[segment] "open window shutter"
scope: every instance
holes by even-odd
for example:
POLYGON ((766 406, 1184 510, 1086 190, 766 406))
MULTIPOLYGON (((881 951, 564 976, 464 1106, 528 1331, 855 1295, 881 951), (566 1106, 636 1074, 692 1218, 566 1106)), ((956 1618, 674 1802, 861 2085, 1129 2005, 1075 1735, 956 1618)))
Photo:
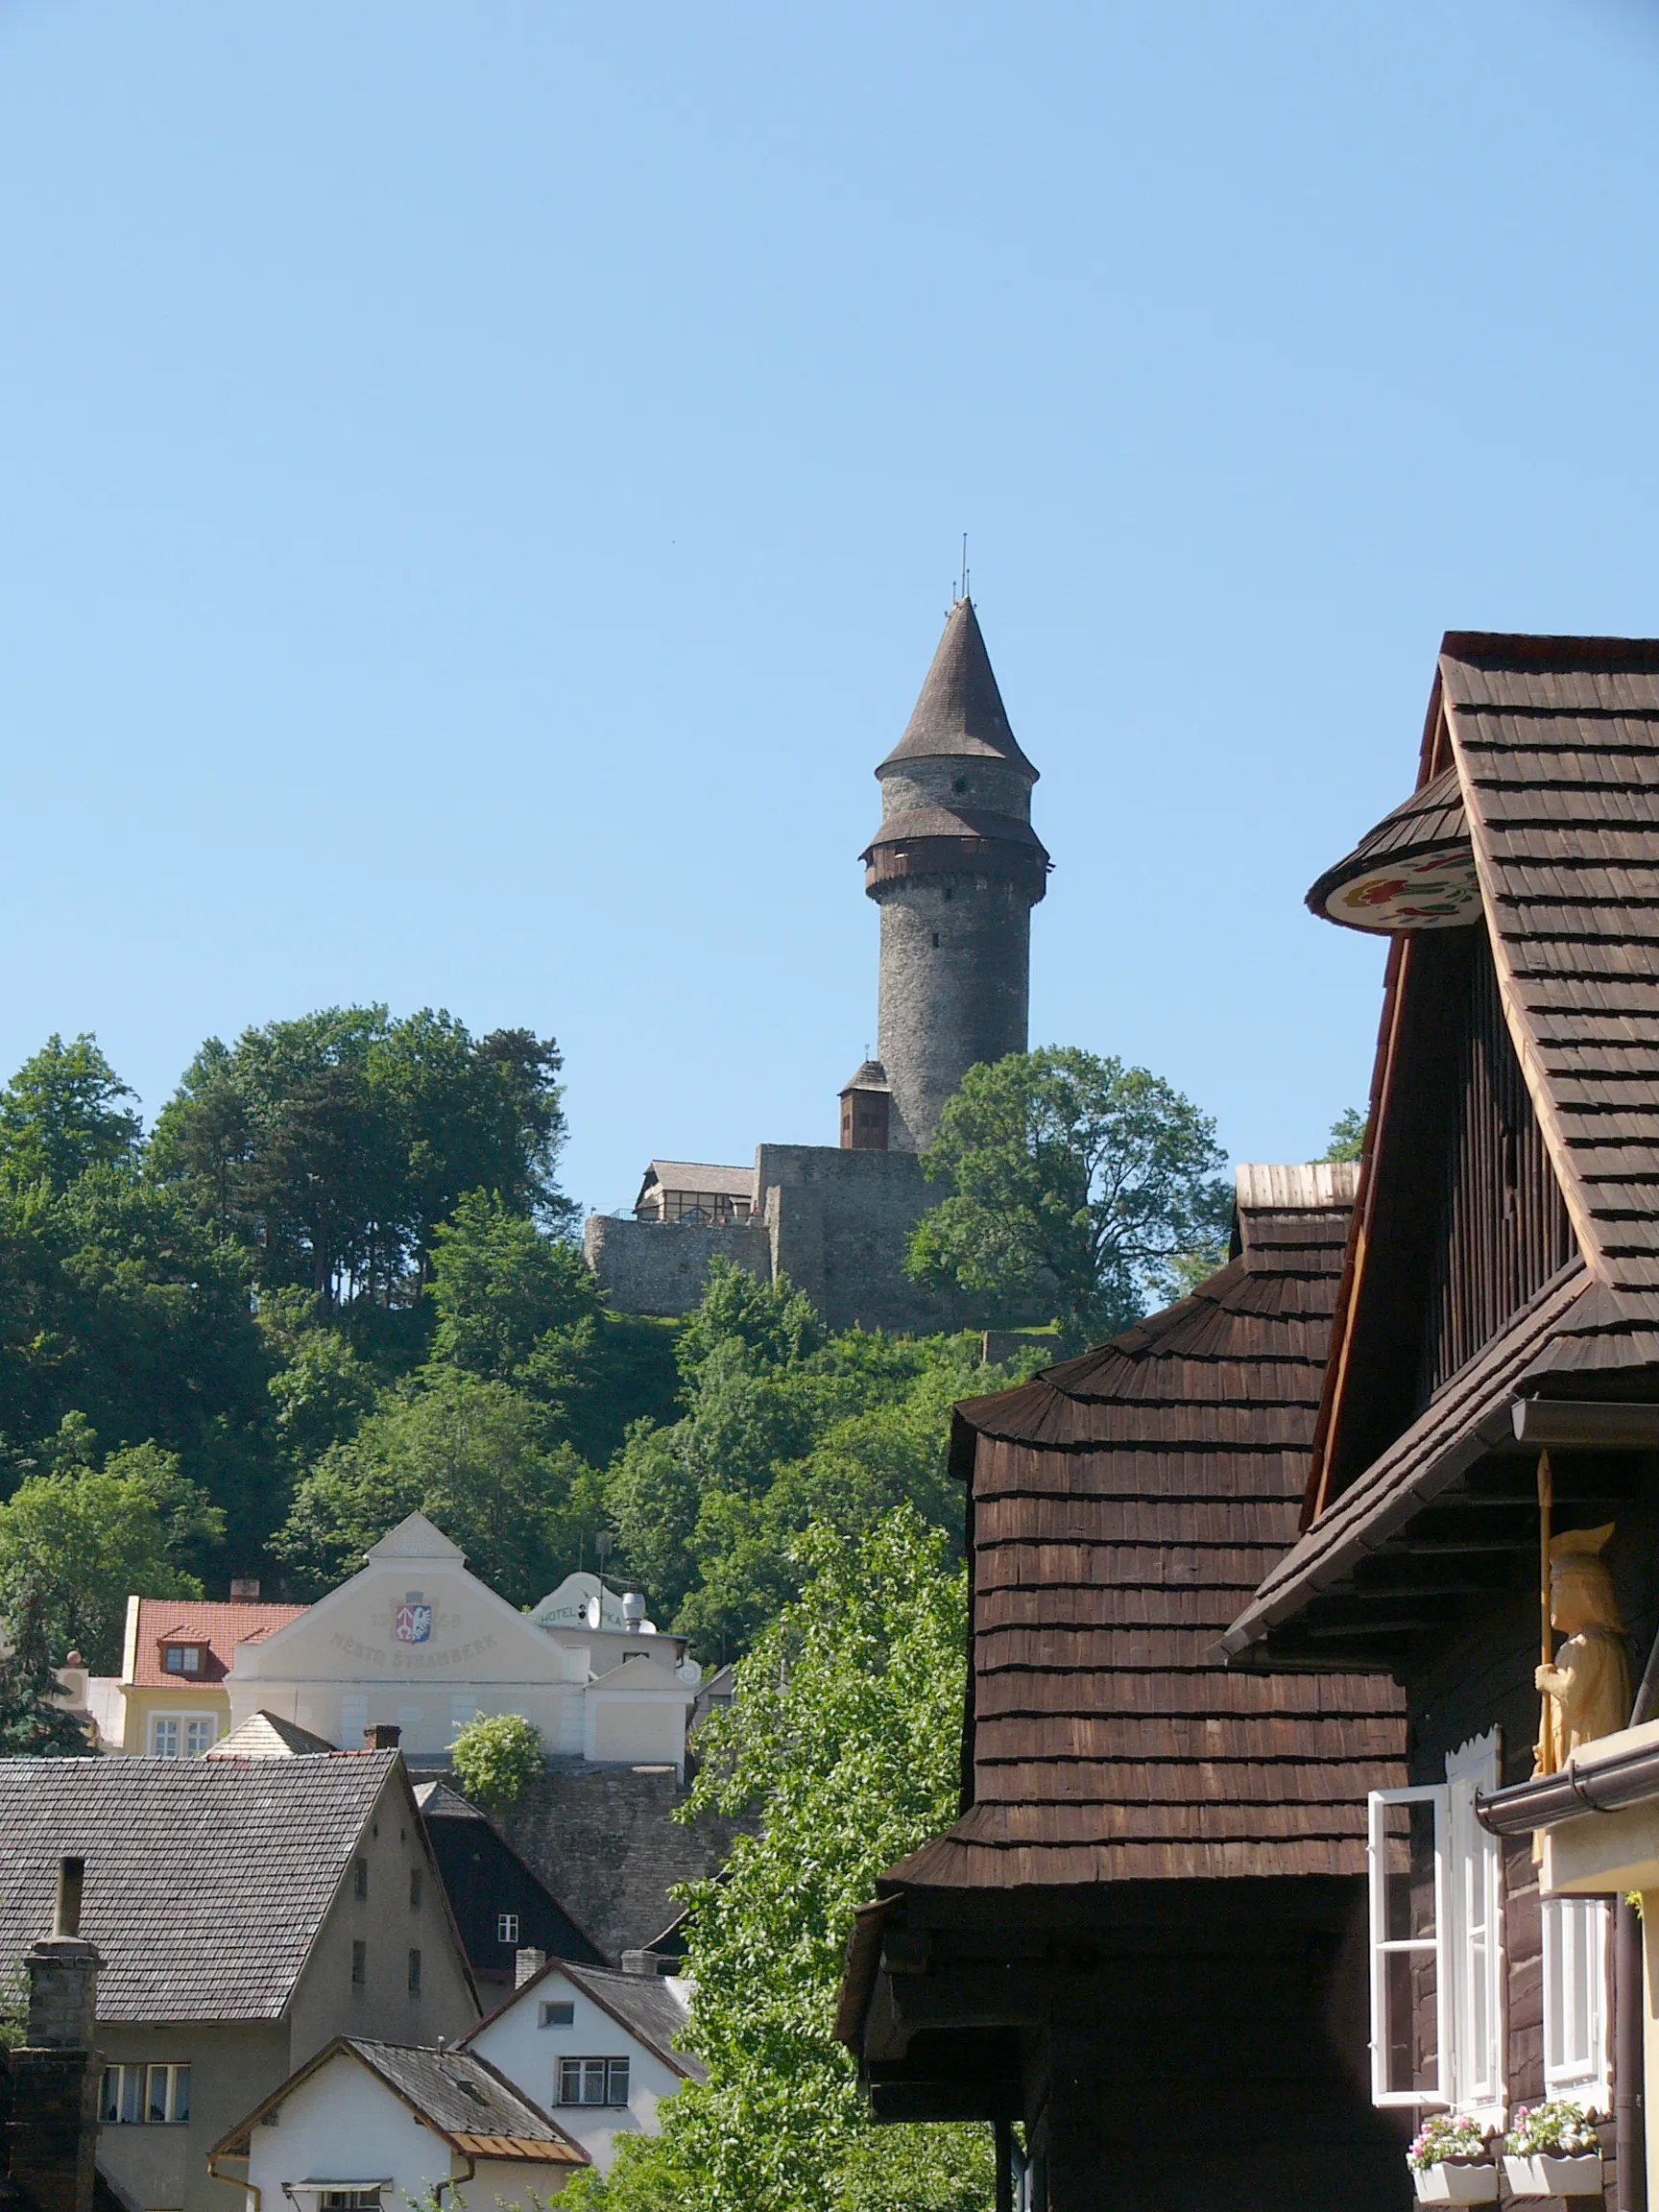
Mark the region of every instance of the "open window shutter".
POLYGON ((1606 1961, 1611 1913, 1600 1898, 1562 1896, 1542 1899, 1542 1930, 1546 2094, 1551 2098, 1572 2098, 1590 2111, 1606 2112, 1610 2109, 1609 2011, 1606 1961))
POLYGON ((1452 1983, 1450 2084, 1455 2108, 1498 2125, 1503 2107, 1501 1850, 1499 1839, 1482 1828, 1475 1814, 1476 1790, 1495 1790, 1501 1781, 1496 1731, 1460 1747, 1447 1758, 1449 1891, 1447 1960, 1452 1983))
POLYGON ((1434 1785, 1371 1793, 1367 1804, 1371 1960, 1371 2044, 1373 2103, 1392 2106, 1444 2105, 1451 2101, 1447 2063, 1452 1988, 1446 1947, 1448 1916, 1448 1787, 1434 1785))

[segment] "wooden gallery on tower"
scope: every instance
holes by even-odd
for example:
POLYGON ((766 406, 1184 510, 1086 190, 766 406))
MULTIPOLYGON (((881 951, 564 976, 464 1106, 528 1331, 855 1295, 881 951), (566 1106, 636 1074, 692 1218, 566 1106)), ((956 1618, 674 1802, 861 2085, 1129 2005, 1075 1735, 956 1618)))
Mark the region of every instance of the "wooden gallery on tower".
POLYGON ((1242 1167, 1230 1263, 1184 1302, 1020 1388, 958 1407, 951 1463, 966 1486, 973 1625, 959 1819, 883 1878, 850 1940, 838 2031, 857 2056, 878 2120, 990 2120, 999 2142, 999 2200, 1041 2212, 1365 2212, 1425 2200, 1646 2209, 1659 2077, 1659 641, 1452 634, 1443 641, 1412 794, 1308 894, 1318 916, 1390 937, 1364 1160, 1353 1167, 1242 1167), (1406 2151, 1425 2130, 1457 2154, 1406 2151))

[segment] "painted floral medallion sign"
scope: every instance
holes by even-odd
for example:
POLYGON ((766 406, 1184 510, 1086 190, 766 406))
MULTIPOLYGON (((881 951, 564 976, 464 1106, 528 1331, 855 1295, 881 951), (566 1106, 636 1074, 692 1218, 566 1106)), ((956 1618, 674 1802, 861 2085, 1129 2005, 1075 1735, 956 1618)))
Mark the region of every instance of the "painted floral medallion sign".
POLYGON ((1388 932, 1464 926, 1478 919, 1480 899, 1473 854, 1465 849, 1382 864, 1336 886, 1326 895, 1326 910, 1332 919, 1352 927, 1388 932))

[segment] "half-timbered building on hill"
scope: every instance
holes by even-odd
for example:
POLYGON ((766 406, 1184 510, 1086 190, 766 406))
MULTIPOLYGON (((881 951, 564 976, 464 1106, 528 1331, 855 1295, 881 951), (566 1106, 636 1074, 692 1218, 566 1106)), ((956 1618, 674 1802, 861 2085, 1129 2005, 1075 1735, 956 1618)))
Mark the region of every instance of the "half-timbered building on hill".
MULTIPOLYGON (((1223 1638, 1235 1668, 1389 1670, 1406 1692, 1411 1727, 1410 1787, 1372 1800, 1372 2097, 1414 2116, 1448 2110, 1495 2132, 1543 2099, 1570 2099, 1599 2121, 1600 2161, 1577 2182, 1629 2212, 1646 2205, 1641 2094, 1659 2058, 1652 2008, 1659 1920, 1659 1729, 1623 1726, 1659 1610, 1659 641, 1450 635, 1438 661, 1414 796, 1312 888, 1315 912, 1392 934, 1365 1160, 1341 1281, 1300 1536, 1223 1638), (1650 1968, 1644 1996, 1640 1930, 1621 1895, 1643 1891, 1650 1968)), ((1505 2200, 1529 2177, 1518 2165, 1491 2183, 1505 2200)))
POLYGON ((1064 2212, 1110 2206, 1364 2212, 1403 2201, 1403 2130, 1370 2104, 1366 2057, 1364 1844, 1367 1792, 1405 1781, 1402 1700, 1387 1676, 1314 1671, 1277 1679, 1223 1666, 1216 1640, 1296 1534, 1356 1170, 1325 1166, 1239 1169, 1234 1258, 1190 1299, 1018 1389, 963 1405, 954 1422, 952 1469, 966 1482, 973 1620, 961 1818, 890 1873, 857 1919, 843 1991, 838 2032, 858 2056, 878 2119, 988 2119, 998 2124, 1006 2198, 1011 2123, 1023 2122, 1029 2204, 1064 2212))

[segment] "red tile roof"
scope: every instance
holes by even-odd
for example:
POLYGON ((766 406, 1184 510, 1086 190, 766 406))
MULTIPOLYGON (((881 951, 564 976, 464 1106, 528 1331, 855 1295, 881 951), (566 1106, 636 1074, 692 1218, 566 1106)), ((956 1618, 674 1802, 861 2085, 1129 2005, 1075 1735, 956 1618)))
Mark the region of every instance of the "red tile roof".
POLYGON ((141 1599, 132 1679, 136 1686, 180 1687, 221 1682, 228 1671, 237 1644, 259 1641, 309 1609, 305 1605, 264 1601, 203 1601, 187 1599, 141 1599), (199 1644, 208 1647, 203 1671, 186 1676, 164 1671, 161 1647, 167 1644, 199 1644))

